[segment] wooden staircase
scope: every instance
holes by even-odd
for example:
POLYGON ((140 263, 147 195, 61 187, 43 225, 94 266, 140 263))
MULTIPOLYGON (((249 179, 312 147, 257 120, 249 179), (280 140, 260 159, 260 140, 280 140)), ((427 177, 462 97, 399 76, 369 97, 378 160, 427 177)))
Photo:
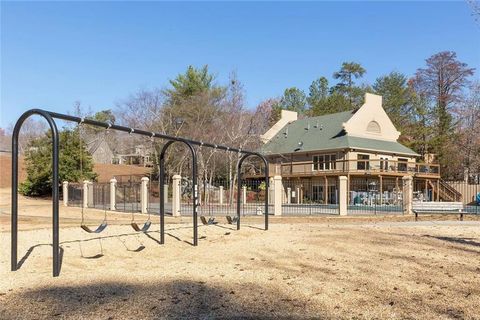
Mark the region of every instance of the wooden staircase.
POLYGON ((435 195, 434 199, 437 199, 436 195, 438 194, 440 199, 440 201, 453 202, 462 202, 462 194, 455 189, 442 179, 439 179, 438 187, 439 187, 437 191, 437 183, 432 183, 430 180, 429 183, 435 195))

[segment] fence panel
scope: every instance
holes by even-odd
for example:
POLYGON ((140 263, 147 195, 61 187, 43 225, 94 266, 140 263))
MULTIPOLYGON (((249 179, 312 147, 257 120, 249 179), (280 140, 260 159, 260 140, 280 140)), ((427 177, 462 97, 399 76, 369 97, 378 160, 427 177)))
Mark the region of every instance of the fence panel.
POLYGON ((290 180, 283 180, 282 201, 282 215, 309 215, 328 214, 326 215, 338 214, 339 207, 338 178, 333 178, 312 179, 290 180))
POLYGON ((363 214, 367 215, 386 214, 403 214, 403 201, 402 182, 395 178, 373 178, 375 177, 361 178, 354 177, 350 179, 349 191, 348 214, 363 214))
MULTIPOLYGON (((237 204, 237 185, 236 180, 222 179, 206 180, 198 178, 199 192, 199 202, 198 211, 199 215, 211 217, 230 216, 236 216, 237 204)), ((242 188, 240 193, 241 199, 241 216, 254 215, 264 215, 264 204, 266 191, 264 179, 244 179, 242 182, 242 188)), ((187 179, 182 179, 182 194, 181 215, 192 215, 191 181, 187 179)), ((269 208, 269 213, 273 213, 273 204, 269 208)))

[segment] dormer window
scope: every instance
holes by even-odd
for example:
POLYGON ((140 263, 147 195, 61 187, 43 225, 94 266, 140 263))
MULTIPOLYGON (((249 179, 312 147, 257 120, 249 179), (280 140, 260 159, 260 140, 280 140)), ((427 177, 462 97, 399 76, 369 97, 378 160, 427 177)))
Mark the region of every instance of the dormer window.
POLYGON ((367 127, 367 131, 368 133, 379 134, 381 133, 381 129, 379 123, 375 121, 370 121, 367 127))

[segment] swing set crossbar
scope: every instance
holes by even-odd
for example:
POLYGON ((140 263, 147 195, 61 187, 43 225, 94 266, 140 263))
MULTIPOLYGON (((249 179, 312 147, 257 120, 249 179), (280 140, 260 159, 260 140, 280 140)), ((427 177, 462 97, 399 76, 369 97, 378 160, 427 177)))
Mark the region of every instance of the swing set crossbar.
MULTIPOLYGON (((190 150, 192 157, 193 203, 193 246, 198 246, 198 219, 197 215, 198 205, 197 164, 196 152, 193 146, 209 147, 230 152, 235 152, 239 154, 239 160, 237 164, 238 179, 237 200, 237 230, 240 230, 240 197, 242 176, 240 171, 243 161, 250 157, 258 157, 265 165, 265 182, 267 191, 269 184, 269 169, 267 159, 260 153, 241 149, 178 137, 172 136, 166 134, 147 131, 79 117, 38 109, 32 109, 23 113, 17 121, 12 134, 12 164, 11 239, 11 272, 19 269, 17 251, 18 245, 18 158, 19 146, 18 142, 21 127, 26 119, 33 115, 40 115, 47 121, 52 133, 52 225, 53 241, 52 245, 53 253, 53 277, 59 276, 61 267, 61 251, 59 238, 59 136, 57 127, 54 119, 67 121, 99 127, 106 129, 130 133, 160 139, 168 140, 163 147, 160 154, 160 244, 164 244, 165 239, 164 218, 165 214, 164 210, 163 187, 165 176, 165 168, 164 157, 167 150, 173 143, 178 142, 185 144, 190 150)), ((264 230, 268 230, 268 191, 265 196, 265 208, 264 212, 265 224, 264 230)), ((138 230, 148 229, 144 224, 141 229, 137 224, 138 230)))

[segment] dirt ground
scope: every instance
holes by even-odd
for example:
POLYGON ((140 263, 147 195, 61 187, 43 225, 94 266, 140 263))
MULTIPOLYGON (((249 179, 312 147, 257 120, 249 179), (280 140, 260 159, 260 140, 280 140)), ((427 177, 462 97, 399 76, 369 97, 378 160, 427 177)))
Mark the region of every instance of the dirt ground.
MULTIPOLYGON (((470 217, 461 222, 454 216, 433 217, 423 216, 420 222, 413 222, 413 217, 359 217, 271 218, 270 231, 263 231, 261 218, 242 219, 242 229, 237 231, 227 224, 199 228, 199 247, 190 245, 192 231, 190 218, 168 218, 166 244, 158 245, 158 223, 146 234, 134 232, 129 225, 130 215, 108 213, 112 224, 102 234, 88 235, 78 227, 80 214, 78 209, 61 207, 61 246, 63 250, 61 277, 52 278, 52 262, 50 201, 21 198, 19 244, 19 271, 10 272, 9 193, 4 189, 0 189, 0 319, 114 319, 213 318, 268 318, 415 319, 480 319, 480 218, 470 217)), ((100 221, 103 212, 89 212, 90 219, 100 221)))

